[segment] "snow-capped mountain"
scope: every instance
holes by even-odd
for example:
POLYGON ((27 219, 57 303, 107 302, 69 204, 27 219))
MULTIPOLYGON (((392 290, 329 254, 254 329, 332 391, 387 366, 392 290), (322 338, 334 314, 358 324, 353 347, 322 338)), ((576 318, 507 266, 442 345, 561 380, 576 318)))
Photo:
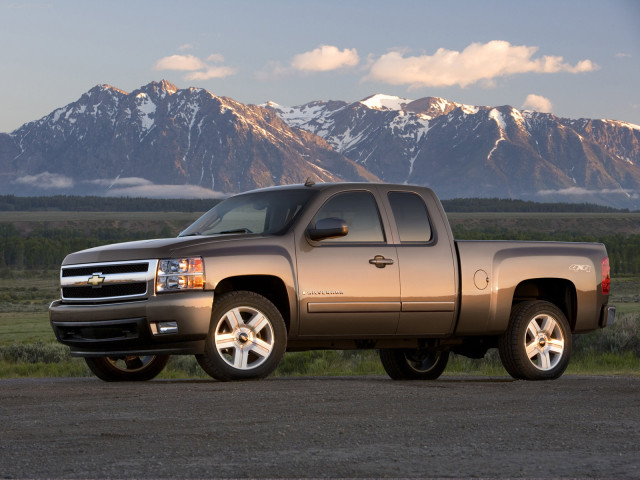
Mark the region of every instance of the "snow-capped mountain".
POLYGON ((612 120, 569 119, 503 106, 497 107, 464 105, 433 96, 414 100, 378 94, 353 103, 341 101, 316 101, 292 108, 270 103, 261 106, 245 105, 198 88, 179 89, 166 81, 151 83, 129 93, 108 85, 97 85, 74 102, 8 134, 0 134, 0 193, 35 194, 80 194, 181 197, 213 195, 213 191, 231 193, 269 185, 303 182, 308 176, 317 181, 383 181, 431 186, 442 198, 465 197, 508 197, 545 201, 590 202, 640 209, 640 126, 612 120))
POLYGON ((322 137, 339 152, 362 165, 385 181, 432 186, 443 198, 480 196, 522 198, 550 201, 587 201, 636 208, 640 208, 640 126, 609 120, 572 120, 541 113, 519 110, 510 106, 494 107, 465 105, 434 97, 412 100, 384 95, 375 95, 358 102, 318 101, 295 107, 284 107, 271 103, 266 106, 275 110, 282 119, 290 125, 308 130, 322 137))
POLYGON ((131 93, 106 85, 97 85, 75 102, 56 110, 40 120, 26 124, 10 134, 0 135, 0 187, 7 193, 103 193, 178 196, 207 194, 208 190, 230 193, 277 184, 303 182, 308 176, 320 181, 376 181, 377 177, 335 151, 321 138, 306 131, 287 126, 273 111, 256 106, 247 106, 225 97, 218 97, 203 89, 180 89, 166 81, 150 83, 131 93))

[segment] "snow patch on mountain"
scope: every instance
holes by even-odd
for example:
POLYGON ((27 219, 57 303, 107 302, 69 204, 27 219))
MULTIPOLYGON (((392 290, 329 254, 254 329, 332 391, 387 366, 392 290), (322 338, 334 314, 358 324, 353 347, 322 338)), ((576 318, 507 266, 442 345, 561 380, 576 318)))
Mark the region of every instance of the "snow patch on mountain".
POLYGON ((403 110, 405 105, 411 102, 411 100, 395 96, 380 94, 376 94, 360 101, 361 104, 369 108, 379 110, 403 110))

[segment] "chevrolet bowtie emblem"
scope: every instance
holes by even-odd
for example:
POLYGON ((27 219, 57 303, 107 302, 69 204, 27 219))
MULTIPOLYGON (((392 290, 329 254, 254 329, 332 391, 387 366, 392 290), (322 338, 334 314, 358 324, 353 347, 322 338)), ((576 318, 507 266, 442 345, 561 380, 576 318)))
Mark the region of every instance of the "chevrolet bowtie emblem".
POLYGON ((104 282, 105 278, 96 273, 97 274, 93 274, 88 280, 87 283, 91 285, 95 288, 99 287, 104 282))

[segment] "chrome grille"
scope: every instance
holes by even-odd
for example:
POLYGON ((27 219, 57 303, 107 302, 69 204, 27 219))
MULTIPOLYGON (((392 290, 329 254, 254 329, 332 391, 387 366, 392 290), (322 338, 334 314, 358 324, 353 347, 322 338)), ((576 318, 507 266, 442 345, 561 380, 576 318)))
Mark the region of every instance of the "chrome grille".
POLYGON ((157 260, 146 260, 144 261, 120 262, 112 262, 76 265, 62 267, 60 277, 61 293, 63 301, 78 302, 102 302, 128 300, 144 298, 153 291, 157 264, 157 260))

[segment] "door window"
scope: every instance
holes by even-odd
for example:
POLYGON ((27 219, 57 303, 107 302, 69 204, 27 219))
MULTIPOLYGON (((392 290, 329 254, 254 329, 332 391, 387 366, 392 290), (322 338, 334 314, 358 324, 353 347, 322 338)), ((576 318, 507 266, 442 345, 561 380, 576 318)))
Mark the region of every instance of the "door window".
POLYGON ((432 240, 432 232, 426 207, 421 197, 413 193, 407 192, 391 192, 388 196, 399 233, 401 243, 410 242, 417 242, 426 243, 432 240))
POLYGON ((385 238, 376 202, 373 196, 368 192, 348 192, 334 196, 321 208, 314 218, 313 225, 320 219, 329 218, 336 218, 344 220, 349 228, 347 236, 323 240, 322 243, 359 243, 384 242, 385 238))

